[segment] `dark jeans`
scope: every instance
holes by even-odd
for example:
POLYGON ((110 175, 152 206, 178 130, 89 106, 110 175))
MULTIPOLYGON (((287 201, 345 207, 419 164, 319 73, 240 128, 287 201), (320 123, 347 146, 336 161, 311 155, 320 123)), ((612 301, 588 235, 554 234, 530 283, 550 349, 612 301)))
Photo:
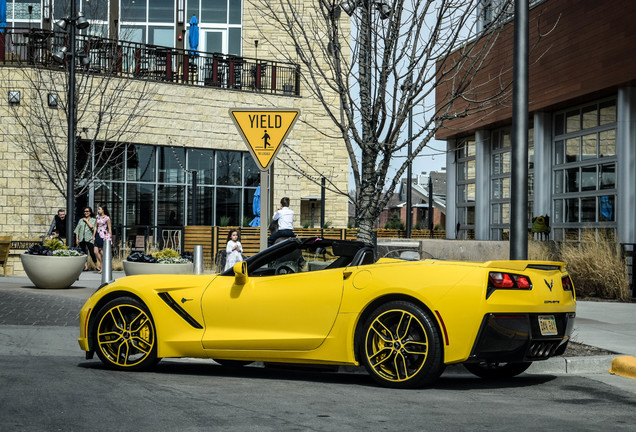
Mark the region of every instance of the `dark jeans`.
POLYGON ((90 254, 91 258, 95 264, 96 262, 97 264, 97 259, 95 254, 94 251, 94 247, 93 243, 84 241, 81 241, 79 244, 80 249, 87 254, 90 254))
POLYGON ((273 245, 275 242, 275 240, 281 237, 295 237, 293 230, 286 229, 284 230, 278 230, 272 234, 268 237, 268 247, 273 245))

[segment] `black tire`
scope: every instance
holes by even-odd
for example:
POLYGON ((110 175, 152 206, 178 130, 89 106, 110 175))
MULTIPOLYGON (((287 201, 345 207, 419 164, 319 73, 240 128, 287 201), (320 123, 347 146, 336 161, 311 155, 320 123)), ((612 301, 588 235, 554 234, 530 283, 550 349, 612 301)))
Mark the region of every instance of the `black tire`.
POLYGON ((434 320, 420 306, 404 301, 392 301, 375 309, 363 325, 359 341, 359 357, 372 378, 382 386, 395 388, 417 388, 429 385, 438 379, 444 369, 441 338, 434 320))
POLYGON ((531 366, 532 362, 507 363, 485 362, 481 362, 479 363, 465 363, 464 366, 468 371, 477 376, 484 379, 504 379, 516 376, 524 372, 531 366))
POLYGON ((158 363, 157 350, 156 329, 151 315, 146 306, 138 300, 128 297, 121 297, 110 301, 100 309, 96 316, 94 331, 95 350, 99 358, 107 367, 118 370, 137 371, 150 369, 158 363))
POLYGON ((214 359, 214 361, 222 366, 227 367, 242 367, 250 364, 254 362, 249 361, 245 361, 235 360, 214 359))

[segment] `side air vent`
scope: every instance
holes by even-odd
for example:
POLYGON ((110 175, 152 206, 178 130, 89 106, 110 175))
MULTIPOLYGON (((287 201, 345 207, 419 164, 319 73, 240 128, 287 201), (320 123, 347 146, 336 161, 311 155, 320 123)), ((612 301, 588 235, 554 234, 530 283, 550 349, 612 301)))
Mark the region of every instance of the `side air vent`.
POLYGON ((172 309, 182 318, 189 324, 193 327, 198 329, 202 329, 204 327, 199 323, 190 315, 172 298, 168 292, 159 293, 159 297, 172 309))

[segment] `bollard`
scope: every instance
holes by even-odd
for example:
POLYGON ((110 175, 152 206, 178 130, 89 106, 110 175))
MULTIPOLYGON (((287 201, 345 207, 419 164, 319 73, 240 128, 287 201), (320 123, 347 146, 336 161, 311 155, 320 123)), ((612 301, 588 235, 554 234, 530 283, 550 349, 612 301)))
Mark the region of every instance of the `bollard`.
POLYGON ((113 282, 112 273, 112 263, 111 244, 111 240, 104 240, 103 251, 102 273, 101 282, 103 284, 113 282))
POLYGON ((195 245, 194 247, 193 262, 194 271, 192 272, 196 275, 200 275, 203 274, 203 250, 202 245, 195 245))

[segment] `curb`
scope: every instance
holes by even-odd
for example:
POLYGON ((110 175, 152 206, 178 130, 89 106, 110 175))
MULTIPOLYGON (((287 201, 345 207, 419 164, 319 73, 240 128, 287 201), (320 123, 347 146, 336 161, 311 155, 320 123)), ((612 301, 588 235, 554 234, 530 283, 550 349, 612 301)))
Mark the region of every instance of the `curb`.
MULTIPOLYGON (((603 355, 600 356, 560 357, 555 357, 545 360, 535 361, 525 373, 538 375, 547 374, 602 374, 607 373, 613 363, 613 355, 603 355)), ((366 374, 366 369, 362 366, 339 366, 338 372, 345 373, 366 374)), ((469 372, 460 364, 453 364, 446 367, 445 374, 468 374, 469 372)), ((633 359, 632 368, 633 377, 636 378, 636 358, 625 356, 633 359)))
POLYGON ((612 374, 630 378, 636 379, 636 357, 630 356, 622 356, 613 358, 611 367, 609 371, 612 374))

